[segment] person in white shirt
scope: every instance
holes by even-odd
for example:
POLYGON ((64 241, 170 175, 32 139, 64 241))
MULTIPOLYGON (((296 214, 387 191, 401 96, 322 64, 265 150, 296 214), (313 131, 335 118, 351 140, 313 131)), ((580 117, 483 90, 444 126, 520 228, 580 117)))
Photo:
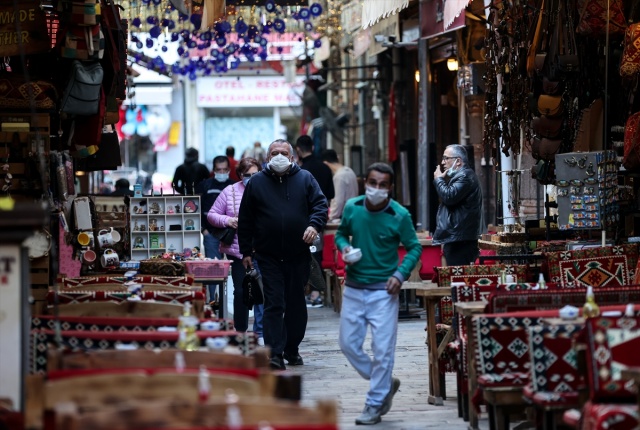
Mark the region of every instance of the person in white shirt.
POLYGON ((359 195, 359 187, 357 177, 352 169, 341 164, 338 159, 337 152, 331 149, 327 149, 322 152, 321 157, 322 161, 331 169, 333 176, 333 180, 335 195, 331 201, 329 213, 329 223, 338 223, 342 216, 342 212, 346 202, 350 199, 359 195))

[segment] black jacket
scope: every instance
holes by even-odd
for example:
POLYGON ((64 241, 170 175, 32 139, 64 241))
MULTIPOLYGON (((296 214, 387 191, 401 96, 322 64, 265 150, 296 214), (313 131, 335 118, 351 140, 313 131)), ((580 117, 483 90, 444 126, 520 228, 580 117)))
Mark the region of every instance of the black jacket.
POLYGON ((309 244, 305 243, 302 238, 307 227, 313 226, 318 232, 322 231, 327 221, 328 206, 317 182, 311 174, 294 164, 286 175, 279 176, 267 168, 251 178, 244 192, 239 211, 238 236, 240 252, 243 256, 250 256, 254 250, 259 254, 267 255, 281 259, 293 259, 309 253, 309 244))
POLYGON ((184 163, 177 167, 173 177, 172 185, 177 192, 183 195, 191 195, 195 194, 195 186, 205 179, 209 178, 210 173, 207 167, 203 164, 198 162, 197 154, 196 156, 186 155, 184 163))
POLYGON ((434 185, 441 202, 437 214, 437 223, 435 232, 433 236, 433 244, 437 244, 471 240, 477 240, 481 231, 482 215, 482 191, 477 176, 473 170, 465 166, 456 172, 449 178, 440 178, 434 179, 434 185))
POLYGON ((209 222, 207 218, 208 213, 217 198, 223 189, 235 182, 229 179, 224 182, 219 182, 213 177, 203 181, 196 185, 194 193, 201 196, 201 221, 202 229, 207 229, 212 235, 214 232, 214 227, 209 222))
POLYGON ((313 155, 310 155, 301 159, 301 168, 310 172, 319 184, 321 190, 327 199, 329 201, 335 197, 335 193, 331 169, 313 155))

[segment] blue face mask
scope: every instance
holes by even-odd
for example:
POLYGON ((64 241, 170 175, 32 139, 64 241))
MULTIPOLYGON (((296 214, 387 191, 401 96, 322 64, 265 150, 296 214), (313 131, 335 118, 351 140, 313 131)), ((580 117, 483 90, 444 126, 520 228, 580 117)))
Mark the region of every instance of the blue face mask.
POLYGON ((251 178, 251 177, 247 178, 243 178, 242 181, 242 183, 244 184, 245 188, 249 182, 251 178))

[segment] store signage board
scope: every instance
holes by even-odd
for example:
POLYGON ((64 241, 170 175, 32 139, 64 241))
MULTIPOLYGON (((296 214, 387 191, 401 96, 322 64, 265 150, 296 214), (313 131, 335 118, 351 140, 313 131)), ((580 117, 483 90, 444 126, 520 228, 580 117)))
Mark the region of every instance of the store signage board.
POLYGON ((0 57, 21 55, 21 51, 25 54, 31 54, 45 52, 51 48, 51 42, 48 34, 45 14, 41 8, 39 0, 22 0, 18 2, 3 2, 4 4, 0 6, 0 57))
POLYGON ((284 77, 264 77, 244 76, 242 77, 223 77, 201 78, 196 81, 197 103, 198 107, 283 107, 300 106, 302 102, 301 98, 304 88, 304 76, 298 76, 294 83, 287 83, 284 77))
POLYGON ((28 357, 23 357, 23 349, 20 345, 24 345, 23 314, 24 309, 21 276, 21 251, 20 244, 0 246, 0 398, 9 398, 13 403, 13 407, 21 411, 23 394, 22 390, 23 385, 22 380, 24 367, 28 357))
POLYGON ((421 38, 430 38, 462 28, 466 25, 466 19, 464 10, 459 16, 455 18, 452 24, 445 29, 444 26, 444 0, 428 0, 420 3, 420 14, 421 38))

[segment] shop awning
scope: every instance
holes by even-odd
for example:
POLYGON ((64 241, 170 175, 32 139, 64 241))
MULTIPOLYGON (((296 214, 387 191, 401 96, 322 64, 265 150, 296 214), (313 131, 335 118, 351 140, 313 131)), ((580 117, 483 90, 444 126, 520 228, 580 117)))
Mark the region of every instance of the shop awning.
POLYGON ((398 12, 408 7, 409 3, 409 0, 378 0, 374 1, 367 1, 363 2, 362 11, 362 28, 365 29, 375 24, 380 20, 398 12))
POLYGON ((444 3, 444 10, 443 14, 444 30, 446 30, 452 25, 456 18, 460 16, 465 9, 471 2, 471 0, 446 0, 444 3))

